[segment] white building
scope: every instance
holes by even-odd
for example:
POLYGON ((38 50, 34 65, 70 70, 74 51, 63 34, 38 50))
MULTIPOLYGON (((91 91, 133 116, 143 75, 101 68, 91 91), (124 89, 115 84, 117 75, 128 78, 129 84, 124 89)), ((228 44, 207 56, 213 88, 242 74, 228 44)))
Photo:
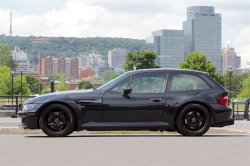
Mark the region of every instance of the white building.
POLYGON ((29 68, 29 62, 27 58, 27 53, 25 53, 22 51, 17 47, 15 47, 15 50, 13 52, 13 59, 17 61, 18 63, 18 67, 17 67, 15 72, 21 72, 21 68, 23 72, 26 73, 30 71, 29 68))
POLYGON ((114 48, 113 50, 108 51, 108 63, 110 67, 116 67, 124 64, 126 60, 125 55, 126 57, 127 53, 125 49, 118 48, 114 48))

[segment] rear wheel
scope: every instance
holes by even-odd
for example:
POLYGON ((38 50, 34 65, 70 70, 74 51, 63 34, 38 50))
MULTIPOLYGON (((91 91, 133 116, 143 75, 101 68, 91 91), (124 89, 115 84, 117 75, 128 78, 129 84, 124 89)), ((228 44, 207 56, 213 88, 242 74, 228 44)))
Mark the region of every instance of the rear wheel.
POLYGON ((59 137, 66 136, 73 132, 75 121, 73 114, 69 108, 63 105, 59 104, 53 104, 46 108, 39 118, 39 122, 40 126, 44 133, 48 135, 48 136, 59 137))
POLYGON ((211 119, 210 112, 203 106, 199 104, 188 104, 182 109, 177 117, 177 126, 180 132, 181 133, 185 136, 200 136, 206 133, 210 127, 211 125, 211 119))

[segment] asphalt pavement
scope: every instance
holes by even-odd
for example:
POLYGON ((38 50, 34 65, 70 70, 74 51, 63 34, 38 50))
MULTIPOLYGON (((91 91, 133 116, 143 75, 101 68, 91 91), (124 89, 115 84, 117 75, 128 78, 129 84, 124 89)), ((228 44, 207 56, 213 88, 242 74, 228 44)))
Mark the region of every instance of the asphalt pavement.
POLYGON ((53 166, 71 166, 75 165, 98 166, 160 166, 164 165, 179 166, 197 166, 209 166, 214 165, 221 166, 225 165, 230 166, 240 165, 241 166, 247 166, 250 162, 250 135, 205 135, 201 137, 186 137, 179 135, 83 135, 72 135, 67 137, 57 138, 53 138, 42 135, 9 135, 0 135, 0 165, 3 166, 53 166))

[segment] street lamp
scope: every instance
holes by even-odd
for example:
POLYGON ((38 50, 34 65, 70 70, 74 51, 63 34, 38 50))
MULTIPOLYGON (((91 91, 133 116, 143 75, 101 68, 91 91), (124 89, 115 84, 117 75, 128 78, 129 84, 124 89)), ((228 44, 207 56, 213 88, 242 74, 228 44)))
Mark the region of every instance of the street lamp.
POLYGON ((12 68, 11 72, 12 76, 12 108, 13 106, 13 78, 14 70, 12 68))
POLYGON ((135 71, 136 69, 136 65, 134 63, 133 68, 135 71))
POLYGON ((22 102, 22 76, 23 66, 21 69, 21 104, 22 102))
POLYGON ((232 73, 231 75, 232 71, 232 68, 230 66, 229 70, 230 74, 229 72, 230 76, 230 83, 229 96, 229 100, 231 97, 231 79, 232 73))

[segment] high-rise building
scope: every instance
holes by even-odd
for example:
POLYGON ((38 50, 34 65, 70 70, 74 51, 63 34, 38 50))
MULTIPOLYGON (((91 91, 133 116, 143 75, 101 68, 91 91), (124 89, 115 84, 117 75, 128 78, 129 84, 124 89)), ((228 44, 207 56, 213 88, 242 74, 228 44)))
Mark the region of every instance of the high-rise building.
POLYGON ((110 67, 116 67, 120 65, 123 65, 124 64, 126 59, 125 57, 127 54, 126 50, 124 49, 119 48, 115 48, 112 50, 108 51, 108 63, 110 67))
POLYGON ((157 51, 157 54, 158 58, 156 64, 162 67, 163 68, 177 68, 179 67, 179 63, 183 62, 185 60, 184 57, 184 31, 182 30, 161 30, 153 32, 152 31, 152 36, 154 36, 154 41, 155 51, 157 51))
POLYGON ((30 72, 29 67, 29 62, 27 58, 27 53, 25 53, 22 51, 17 47, 15 47, 15 50, 13 52, 13 59, 17 61, 18 63, 18 67, 17 67, 15 72, 20 72, 21 70, 22 68, 22 72, 26 73, 29 72, 30 72))
POLYGON ((53 73, 53 58, 48 56, 42 59, 42 66, 41 64, 42 68, 41 74, 44 75, 52 75, 53 73))
POLYGON ((72 77, 76 79, 80 78, 79 77, 79 69, 78 68, 79 62, 78 58, 71 58, 71 77, 72 77))
POLYGON ((183 22, 183 28, 185 36, 185 54, 186 56, 189 52, 193 52, 195 51, 204 53, 206 55, 207 59, 210 59, 216 67, 216 71, 218 72, 222 72, 222 67, 221 44, 221 14, 215 13, 214 11, 214 7, 208 6, 192 6, 187 8, 187 20, 183 22))
POLYGON ((91 66, 91 60, 90 62, 91 58, 88 56, 84 55, 80 55, 77 57, 79 61, 79 68, 84 69, 90 68, 91 66))
POLYGON ((42 74, 42 59, 47 57, 47 55, 39 55, 39 66, 38 64, 39 70, 39 74, 42 74))
POLYGON ((241 63, 241 57, 239 56, 237 56, 236 51, 235 53, 234 48, 232 48, 228 46, 229 47, 224 48, 221 50, 223 58, 223 74, 227 74, 225 73, 229 70, 230 66, 233 72, 238 74, 240 70, 239 70, 241 63))
POLYGON ((71 59, 69 58, 65 58, 65 73, 66 77, 70 77, 71 75, 71 59))
POLYGON ((58 58, 53 58, 53 65, 52 74, 57 74, 58 72, 58 58))

